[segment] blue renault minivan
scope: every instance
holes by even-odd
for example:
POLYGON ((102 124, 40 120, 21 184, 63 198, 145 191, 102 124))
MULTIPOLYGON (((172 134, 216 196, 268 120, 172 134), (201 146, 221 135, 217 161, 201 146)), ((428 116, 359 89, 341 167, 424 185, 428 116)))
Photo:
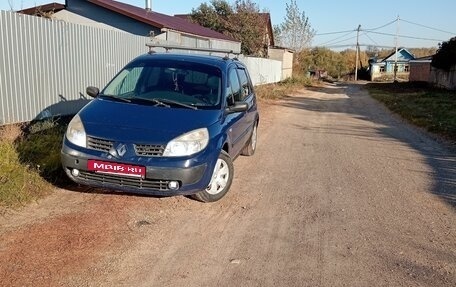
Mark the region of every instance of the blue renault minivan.
POLYGON ((149 53, 132 60, 101 91, 94 87, 87 87, 87 94, 94 98, 70 122, 63 140, 61 155, 63 168, 72 180, 80 184, 120 191, 163 196, 180 195, 191 195, 202 202, 213 202, 223 197, 230 188, 234 176, 233 160, 240 155, 253 155, 256 149, 259 116, 254 90, 246 66, 236 59, 195 54, 149 53))

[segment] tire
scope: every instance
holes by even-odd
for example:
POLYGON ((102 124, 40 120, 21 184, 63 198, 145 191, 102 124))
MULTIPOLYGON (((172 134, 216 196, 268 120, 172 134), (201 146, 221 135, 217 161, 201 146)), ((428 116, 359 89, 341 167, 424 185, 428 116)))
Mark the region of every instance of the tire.
POLYGON ((234 174, 234 169, 232 161, 230 157, 226 152, 222 150, 215 165, 211 181, 206 189, 192 195, 193 198, 202 202, 214 202, 219 200, 227 193, 231 186, 234 174))
POLYGON ((246 145, 243 149, 241 153, 242 155, 247 156, 253 156, 256 150, 257 140, 257 128, 258 124, 256 123, 255 123, 250 137, 246 145))

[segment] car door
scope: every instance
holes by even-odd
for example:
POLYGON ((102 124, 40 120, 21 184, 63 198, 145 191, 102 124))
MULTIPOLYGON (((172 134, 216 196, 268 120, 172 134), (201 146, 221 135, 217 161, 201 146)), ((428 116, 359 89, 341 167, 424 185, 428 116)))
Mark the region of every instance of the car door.
MULTIPOLYGON (((225 120, 228 126, 228 134, 230 141, 230 156, 234 157, 238 155, 243 147, 244 133, 245 125, 244 121, 246 113, 244 112, 233 113, 227 114, 225 120)), ((231 65, 228 71, 228 83, 226 95, 225 99, 227 108, 231 106, 241 98, 242 89, 240 84, 236 65, 231 65)))
POLYGON ((247 103, 249 107, 242 120, 243 138, 244 145, 248 141, 257 117, 257 108, 256 99, 251 81, 247 71, 245 67, 238 65, 237 68, 238 76, 240 81, 241 89, 241 93, 239 101, 247 103))

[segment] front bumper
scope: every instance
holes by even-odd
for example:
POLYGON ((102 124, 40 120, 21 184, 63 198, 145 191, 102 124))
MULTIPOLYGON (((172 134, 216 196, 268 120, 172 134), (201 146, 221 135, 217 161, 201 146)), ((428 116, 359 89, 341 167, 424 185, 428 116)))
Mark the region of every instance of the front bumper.
MULTIPOLYGON (((212 174, 212 168, 208 168, 214 164, 211 160, 206 162, 199 160, 191 160, 187 159, 179 160, 175 160, 171 163, 160 165, 160 163, 143 165, 146 167, 146 174, 144 178, 126 176, 122 175, 99 173, 88 170, 88 159, 107 161, 108 159, 102 155, 95 155, 86 153, 72 148, 64 143, 61 153, 61 159, 63 168, 70 179, 77 183, 85 185, 132 193, 146 194, 162 196, 183 195, 193 194, 205 189, 209 184, 212 174), (168 186, 171 181, 178 182, 180 188, 176 189, 172 189, 168 186), (77 173, 71 172, 77 168, 77 173)), ((123 162, 124 163, 139 165, 135 162, 123 162)))

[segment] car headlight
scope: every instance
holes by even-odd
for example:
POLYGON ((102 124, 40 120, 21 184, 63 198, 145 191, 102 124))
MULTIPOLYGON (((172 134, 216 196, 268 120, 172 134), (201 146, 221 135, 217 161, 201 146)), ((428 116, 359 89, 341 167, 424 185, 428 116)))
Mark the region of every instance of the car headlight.
POLYGON ((182 156, 188 156, 196 153, 201 151, 207 147, 209 140, 209 131, 205 128, 200 128, 202 129, 197 129, 182 135, 170 141, 167 145, 163 154, 163 156, 175 157, 182 156))
POLYGON ((77 115, 73 117, 73 118, 70 122, 67 129, 66 134, 66 138, 72 143, 81 147, 86 147, 86 135, 85 130, 83 124, 79 115, 77 115))

